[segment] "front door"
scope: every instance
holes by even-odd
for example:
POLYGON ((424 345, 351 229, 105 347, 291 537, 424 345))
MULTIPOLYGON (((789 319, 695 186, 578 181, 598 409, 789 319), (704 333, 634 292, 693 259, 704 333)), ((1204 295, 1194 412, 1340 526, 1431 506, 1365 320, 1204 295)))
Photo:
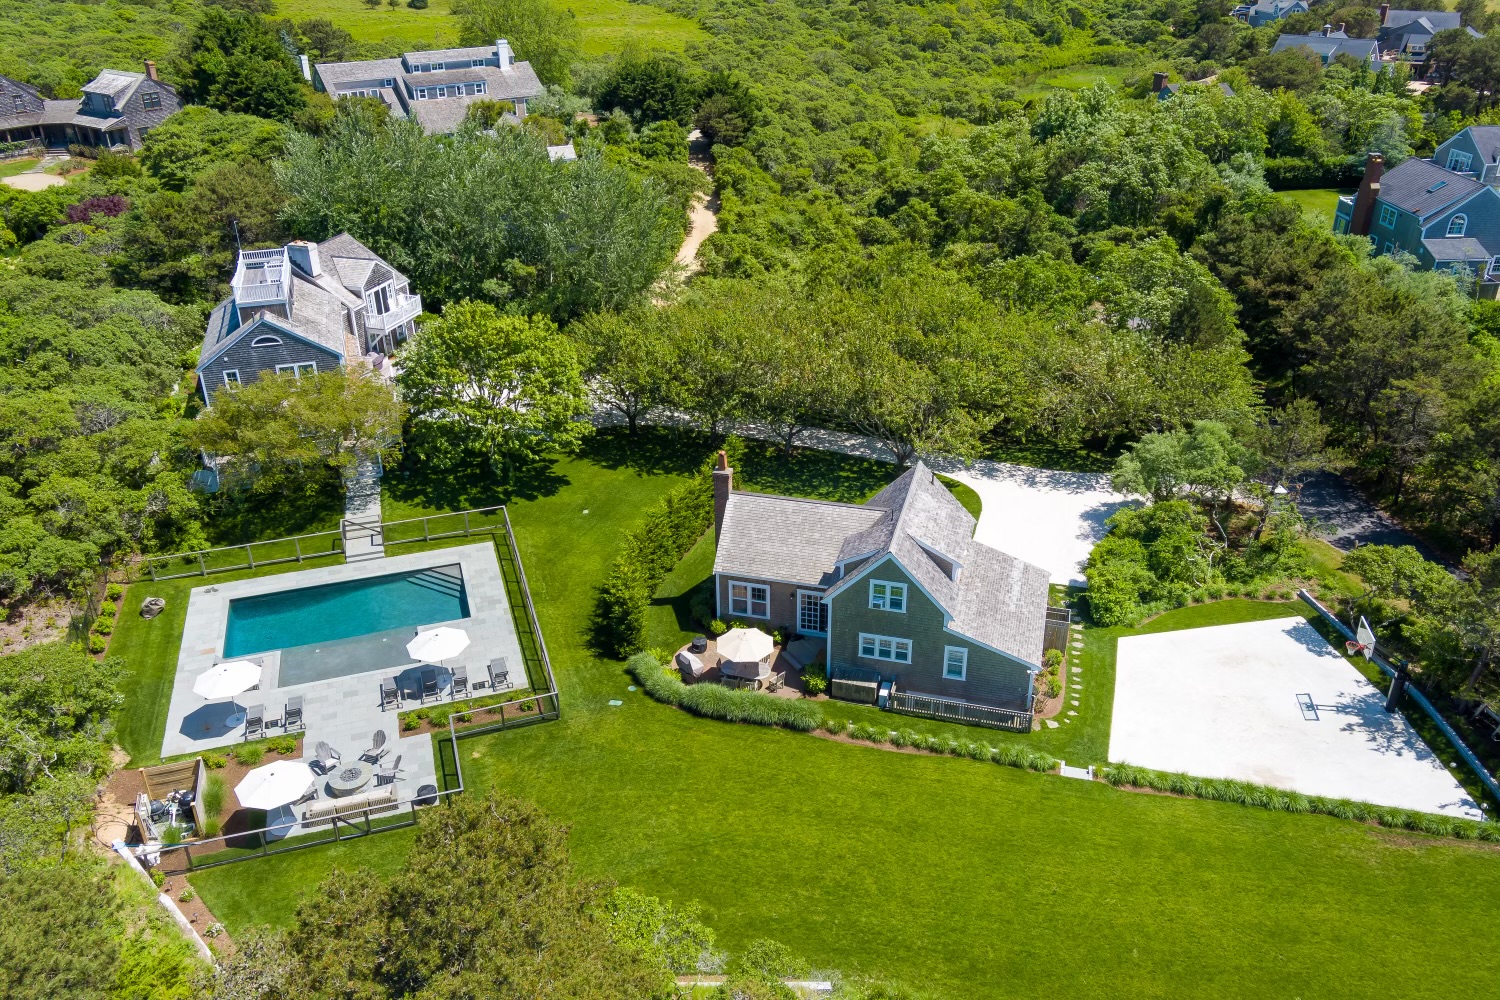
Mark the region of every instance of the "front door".
POLYGON ((809 591, 798 591, 798 611, 797 626, 799 634, 824 636, 828 633, 828 606, 822 602, 822 593, 809 591))

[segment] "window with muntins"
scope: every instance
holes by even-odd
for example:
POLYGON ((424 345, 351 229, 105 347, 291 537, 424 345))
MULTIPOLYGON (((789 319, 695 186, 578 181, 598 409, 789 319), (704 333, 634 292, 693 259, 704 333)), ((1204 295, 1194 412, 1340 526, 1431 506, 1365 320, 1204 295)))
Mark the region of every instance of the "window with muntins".
POLYGON ((731 582, 729 586, 730 614, 761 618, 769 618, 769 587, 762 584, 731 582))
POLYGON ((859 633, 859 653, 861 657, 905 664, 911 663, 912 645, 910 640, 894 637, 873 634, 859 633))
POLYGON ((1458 150, 1450 150, 1447 165, 1448 169, 1459 172, 1469 171, 1472 161, 1472 156, 1469 152, 1458 150))
POLYGON ((869 607, 873 609, 901 612, 905 611, 907 588, 905 584, 882 581, 871 581, 870 588, 869 607))
POLYGON ((145 110, 153 110, 158 109, 162 106, 161 95, 157 92, 147 92, 142 94, 142 105, 145 110))
POLYGON ((1380 224, 1388 228, 1395 226, 1398 216, 1398 212, 1393 206, 1381 204, 1380 208, 1379 219, 1380 224))
POLYGON ((968 649, 964 647, 958 647, 946 646, 945 650, 943 675, 945 679, 962 681, 966 679, 966 673, 968 649))
POLYGON ((1466 216, 1462 214, 1454 216, 1450 221, 1447 227, 1446 235, 1449 237, 1461 237, 1465 235, 1467 222, 1466 216))
POLYGON ((390 311, 389 294, 389 285, 382 285, 374 290, 371 294, 371 306, 376 315, 385 315, 390 311))
POLYGON ((311 375, 317 373, 317 367, 316 362, 301 362, 298 363, 276 365, 276 370, 277 374, 292 373, 296 378, 300 378, 306 375, 311 375))
POLYGON ((240 375, 238 370, 228 369, 222 373, 222 379, 225 386, 237 386, 241 384, 240 375))
POLYGON ((828 628, 828 606, 822 602, 821 594, 809 592, 798 592, 798 632, 825 634, 828 628))
POLYGON ((19 95, 13 95, 13 101, 14 111, 21 112, 25 111, 25 102, 23 96, 19 95))

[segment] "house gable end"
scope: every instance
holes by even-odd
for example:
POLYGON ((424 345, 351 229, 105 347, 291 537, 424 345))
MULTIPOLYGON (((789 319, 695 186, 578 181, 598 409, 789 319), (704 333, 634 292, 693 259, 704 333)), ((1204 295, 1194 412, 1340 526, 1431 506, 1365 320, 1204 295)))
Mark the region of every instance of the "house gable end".
POLYGON ((1422 237, 1426 239, 1446 239, 1448 223, 1457 215, 1464 215, 1467 222, 1463 236, 1479 241, 1492 256, 1500 256, 1500 193, 1493 188, 1487 187, 1440 213, 1424 221, 1422 237))
POLYGON ((848 592, 852 592, 858 600, 863 592, 856 584, 871 577, 882 578, 877 572, 881 567, 893 565, 900 574, 900 579, 893 582, 908 583, 912 589, 924 596, 928 602, 942 614, 945 625, 954 619, 953 613, 924 587, 917 576, 909 571, 894 553, 886 552, 879 558, 873 559, 853 573, 837 583, 824 594, 823 601, 831 605, 834 599, 848 592))
POLYGON ((243 343, 248 343, 247 338, 254 339, 250 334, 265 335, 261 327, 266 327, 278 337, 289 338, 336 359, 340 364, 345 360, 343 355, 324 345, 299 334, 265 314, 261 314, 253 318, 224 340, 220 346, 206 359, 200 361, 197 369, 200 373, 206 370, 228 351, 243 343))

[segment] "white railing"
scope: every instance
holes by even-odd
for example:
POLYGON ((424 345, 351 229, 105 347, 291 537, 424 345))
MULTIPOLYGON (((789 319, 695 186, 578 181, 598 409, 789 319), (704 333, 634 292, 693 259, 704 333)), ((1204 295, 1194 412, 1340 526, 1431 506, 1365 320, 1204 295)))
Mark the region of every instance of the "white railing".
POLYGON ((367 328, 385 332, 400 326, 418 316, 422 310, 421 296, 408 294, 392 296, 390 300, 390 309, 384 314, 376 314, 367 308, 365 320, 367 328))
POLYGON ((241 304, 250 304, 262 302, 285 302, 285 283, 280 281, 270 281, 257 283, 247 283, 236 287, 235 294, 236 301, 241 304))

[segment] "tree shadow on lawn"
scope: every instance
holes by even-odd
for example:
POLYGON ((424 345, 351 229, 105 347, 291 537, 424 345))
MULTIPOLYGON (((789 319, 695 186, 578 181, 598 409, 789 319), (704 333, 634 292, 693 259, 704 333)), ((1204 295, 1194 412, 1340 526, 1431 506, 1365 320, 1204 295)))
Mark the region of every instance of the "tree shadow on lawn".
POLYGON ((570 480, 554 469, 559 457, 554 456, 515 467, 511 484, 505 484, 484 459, 451 466, 438 466, 409 457, 404 457, 399 467, 386 473, 386 489, 393 500, 408 506, 443 511, 469 510, 506 504, 518 500, 533 500, 553 495, 569 484, 570 480))
POLYGON ((580 450, 581 457, 613 470, 628 468, 645 475, 691 475, 700 470, 715 444, 714 439, 705 434, 685 428, 641 426, 633 434, 623 427, 600 428, 585 441, 580 450))
POLYGON ((305 479, 284 478, 280 480, 282 489, 231 489, 215 495, 209 502, 211 513, 205 524, 210 542, 214 546, 233 545, 337 529, 343 510, 342 485, 336 475, 316 475, 305 479))
POLYGON ((892 463, 809 448, 796 448, 789 456, 777 445, 760 442, 747 441, 737 474, 737 487, 762 492, 857 504, 863 502, 898 476, 901 471, 892 463))

